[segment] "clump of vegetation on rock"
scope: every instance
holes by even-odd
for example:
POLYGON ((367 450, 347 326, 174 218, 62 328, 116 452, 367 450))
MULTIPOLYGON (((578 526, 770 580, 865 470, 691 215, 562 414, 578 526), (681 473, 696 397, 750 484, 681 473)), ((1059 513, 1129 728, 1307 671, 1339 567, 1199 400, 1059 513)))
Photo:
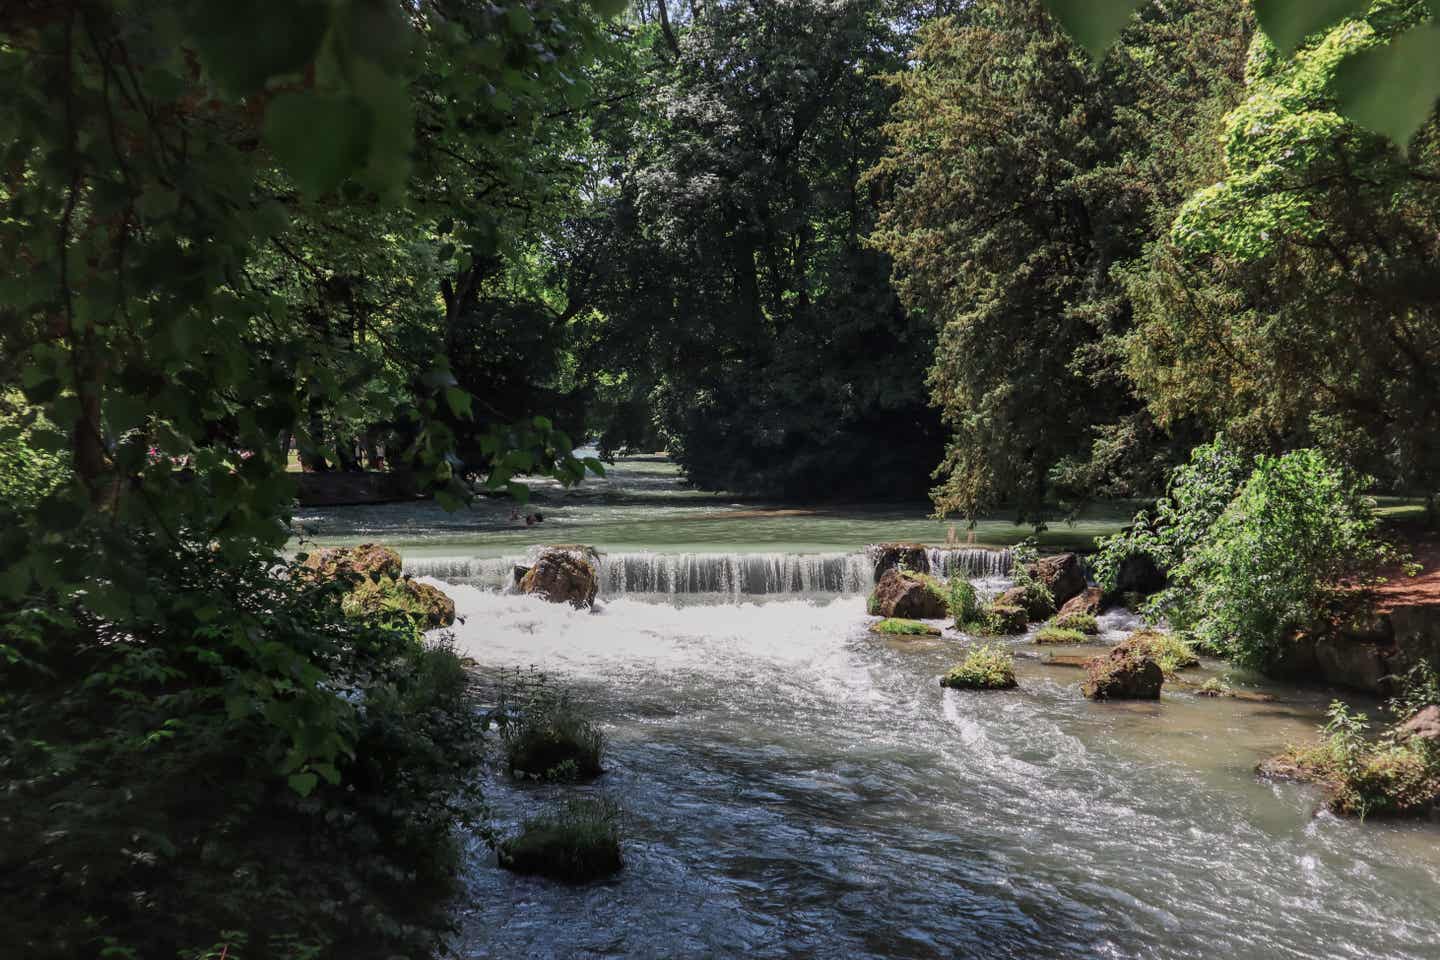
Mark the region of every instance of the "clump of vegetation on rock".
POLYGON ((918 621, 900 618, 887 618, 873 624, 869 628, 872 633, 895 636, 938 636, 942 633, 938 627, 918 621))
POLYGON ((1217 698, 1229 695, 1232 691, 1229 685, 1219 677, 1210 677, 1195 691, 1198 696, 1217 698))
POLYGON ((452 625, 455 620, 455 606, 453 600, 433 585, 419 582, 407 577, 396 579, 382 577, 377 579, 362 579, 342 600, 342 610, 348 616, 401 625, 411 625, 423 631, 452 625))
POLYGON ((1037 633, 1034 639, 1037 644, 1054 645, 1070 645, 1087 643, 1088 639, 1087 635, 1077 630, 1061 628, 1056 626, 1046 626, 1037 633))
POLYGON ((1098 621, 1095 616, 1085 613, 1072 613, 1068 614, 1062 614, 1054 619, 1053 626, 1061 630, 1076 631, 1089 636, 1098 635, 1099 631, 1098 621))
POLYGON ((1016 635, 1024 633, 1029 624, 1029 617, 1022 607, 998 603, 994 603, 986 607, 982 633, 998 635, 1016 635))
POLYGON ((1200 661, 1193 649, 1183 640, 1174 634, 1152 629, 1143 629, 1132 632, 1126 642, 1143 645, 1168 677, 1181 670, 1198 666, 1200 661))
POLYGON ((874 588, 867 607, 871 615, 909 619, 943 619, 947 617, 949 606, 948 596, 937 580, 930 576, 901 569, 891 569, 884 574, 874 588))
POLYGON ((573 781, 594 778, 603 772, 604 737, 597 725, 578 710, 567 693, 553 694, 541 686, 522 709, 517 720, 504 723, 502 733, 507 768, 513 776, 555 782, 573 781))
POLYGON ((570 801, 560 808, 527 821, 517 834, 500 842, 496 847, 498 863, 504 868, 518 873, 531 874, 569 883, 584 883, 612 875, 623 868, 618 808, 606 798, 581 798, 570 801))
POLYGON ((999 645, 985 644, 971 649, 963 662, 953 668, 941 678, 941 686, 957 689, 1012 689, 1018 685, 1014 671, 1014 659, 1010 652, 999 645))
POLYGON ((1332 703, 1320 742, 1304 746, 1293 746, 1279 756, 1261 763, 1259 772, 1268 776, 1316 783, 1325 790, 1327 805, 1334 814, 1364 818, 1370 816, 1408 816, 1426 813, 1440 805, 1440 743, 1432 736, 1398 727, 1375 742, 1366 737, 1368 717, 1338 702, 1332 703))

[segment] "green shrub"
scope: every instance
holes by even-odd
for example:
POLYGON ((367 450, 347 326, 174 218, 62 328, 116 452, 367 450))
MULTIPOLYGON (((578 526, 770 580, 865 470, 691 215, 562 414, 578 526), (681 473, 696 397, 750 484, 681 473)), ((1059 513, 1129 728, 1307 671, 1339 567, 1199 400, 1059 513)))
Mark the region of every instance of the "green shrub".
POLYGON ((960 575, 951 578, 947 587, 947 604, 950 615, 958 629, 964 629, 964 625, 978 621, 982 618, 982 609, 974 585, 960 575))
POLYGON ((1426 813, 1440 804, 1440 757, 1421 740, 1397 742, 1389 736, 1374 743, 1366 738, 1368 716, 1351 711, 1338 700, 1331 705, 1321 742, 1308 746, 1293 747, 1264 766, 1272 770, 1281 770, 1299 779, 1315 782, 1325 787, 1329 809, 1340 815, 1364 818, 1371 816, 1408 816, 1426 813))
POLYGON ((1428 659, 1420 659, 1416 665, 1399 678, 1399 689, 1396 695, 1385 704, 1388 711, 1402 721, 1406 720, 1424 708, 1433 705, 1440 705, 1440 677, 1428 659))
POLYGON ((502 734, 508 771, 515 776, 552 781, 570 781, 593 778, 603 773, 602 760, 605 739, 599 728, 577 710, 567 693, 554 694, 542 685, 521 708, 519 720, 503 723, 502 734))
POLYGON ((1197 695, 1207 697, 1223 697, 1229 695, 1232 691, 1228 683, 1218 677, 1210 677, 1196 689, 1197 695))
POLYGON ((971 649, 962 663, 953 668, 940 679, 942 686, 958 689, 1010 689, 1017 686, 1013 656, 1009 651, 998 645, 986 644, 971 649))
POLYGON ((870 631, 879 634, 902 636, 933 636, 938 635, 942 632, 937 628, 920 621, 897 618, 888 618, 871 625, 870 631))
POLYGON ((1091 636, 1098 635, 1099 631, 1098 621, 1094 615, 1079 612, 1062 615, 1056 618, 1053 623, 1054 627, 1064 630, 1076 631, 1091 636))
POLYGON ((1231 656, 1244 664, 1263 667, 1281 652, 1283 643, 1294 632, 1323 618, 1342 581, 1366 580, 1396 555, 1375 535, 1378 522, 1372 501, 1362 493, 1366 481, 1331 463, 1317 450, 1298 450, 1279 457, 1258 457, 1254 471, 1236 496, 1171 573, 1173 585, 1162 594, 1165 614, 1175 628, 1193 636, 1202 646, 1231 656))
POLYGON ((532 874, 569 883, 582 883, 612 875, 623 868, 623 862, 617 808, 607 799, 583 798, 570 801, 558 810, 527 821, 518 833, 497 845, 497 860, 502 867, 519 873, 532 874))
POLYGON ((1077 630, 1061 628, 1056 626, 1045 626, 1035 636, 1036 644, 1059 645, 1067 645, 1082 644, 1088 641, 1088 636, 1077 630))
POLYGON ((1017 606, 1001 604, 990 604, 985 611, 982 633, 1002 636, 1023 634, 1028 627, 1029 619, 1024 609, 1017 606))

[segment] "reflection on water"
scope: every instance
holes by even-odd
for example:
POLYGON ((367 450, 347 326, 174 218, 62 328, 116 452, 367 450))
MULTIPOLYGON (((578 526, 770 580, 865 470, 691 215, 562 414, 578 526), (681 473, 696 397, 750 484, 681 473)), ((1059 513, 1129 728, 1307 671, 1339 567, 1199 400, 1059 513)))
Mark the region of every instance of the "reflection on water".
MULTIPOLYGON (((616 598, 595 614, 465 587, 453 588, 462 615, 459 640, 484 671, 533 663, 577 688, 603 722, 611 745, 608 772, 594 788, 617 796, 628 810, 628 869, 612 882, 578 890, 501 872, 483 847, 474 848, 459 951, 466 957, 1428 957, 1440 956, 1438 835, 1429 827, 1349 823, 1315 813, 1316 795, 1304 787, 1260 783, 1251 772, 1259 757, 1312 733, 1327 697, 1273 687, 1275 703, 1204 699, 1181 691, 1149 704, 1092 704, 1079 696, 1078 671, 1021 660, 1019 691, 996 693, 943 691, 936 679, 963 651, 964 639, 948 635, 938 643, 889 643, 868 634, 860 597, 683 607, 616 598)), ((511 823, 569 788, 517 787, 496 776, 488 791, 499 819, 511 823)), ((1117 635, 1129 626, 1122 615, 1105 623, 1117 635)))

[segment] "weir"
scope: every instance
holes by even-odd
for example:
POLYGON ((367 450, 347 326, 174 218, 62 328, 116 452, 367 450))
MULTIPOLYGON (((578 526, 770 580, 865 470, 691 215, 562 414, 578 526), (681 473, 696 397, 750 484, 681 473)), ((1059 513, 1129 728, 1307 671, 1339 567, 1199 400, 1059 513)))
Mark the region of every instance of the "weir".
MULTIPOLYGON (((648 552, 601 553, 599 561, 600 596, 712 594, 729 595, 819 594, 856 594, 868 592, 874 584, 874 559, 868 552, 822 553, 664 553, 648 552)), ((541 547, 533 547, 524 555, 494 558, 406 558, 405 573, 499 591, 513 589, 515 567, 532 564, 541 547)), ((932 548, 926 551, 931 573, 938 577, 999 578, 1009 574, 1012 559, 1010 550, 932 548)))

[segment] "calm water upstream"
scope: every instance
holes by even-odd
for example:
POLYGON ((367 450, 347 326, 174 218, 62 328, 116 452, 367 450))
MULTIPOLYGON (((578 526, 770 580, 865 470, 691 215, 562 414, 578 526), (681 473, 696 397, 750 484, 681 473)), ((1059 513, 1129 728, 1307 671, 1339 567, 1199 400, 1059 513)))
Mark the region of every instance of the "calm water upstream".
MULTIPOLYGON (((485 672, 533 664, 571 686, 602 722, 609 741, 606 775, 582 790, 611 794, 626 810, 626 870, 611 882, 575 889, 501 872, 483 845, 473 845, 457 950, 468 958, 1010 957, 1440 958, 1440 830, 1430 825, 1358 824, 1316 814, 1317 796, 1308 788, 1257 782, 1251 770, 1259 758, 1311 733, 1330 695, 1268 686, 1275 702, 1204 699, 1172 688, 1158 704, 1091 704, 1078 694, 1078 672, 1021 659, 1019 691, 995 693, 943 691, 936 680, 964 651, 964 637, 892 643, 866 633, 863 587, 832 579, 867 539, 943 539, 945 530, 915 510, 772 516, 676 488, 663 463, 641 462, 612 476, 609 490, 547 499, 545 536, 507 526, 509 505, 456 519, 417 505, 315 512, 325 540, 372 538, 398 544, 417 575, 442 574, 464 620, 457 641, 485 672), (539 540, 591 542, 658 570, 691 571, 692 578, 629 580, 592 614, 496 591, 499 566, 539 540)), ((487 786, 495 817, 509 825, 578 788, 513 785, 497 774, 487 786)), ((1124 613, 1103 618, 1112 638, 1130 626, 1124 613)), ((1192 681, 1227 670, 1211 662, 1192 681)))

